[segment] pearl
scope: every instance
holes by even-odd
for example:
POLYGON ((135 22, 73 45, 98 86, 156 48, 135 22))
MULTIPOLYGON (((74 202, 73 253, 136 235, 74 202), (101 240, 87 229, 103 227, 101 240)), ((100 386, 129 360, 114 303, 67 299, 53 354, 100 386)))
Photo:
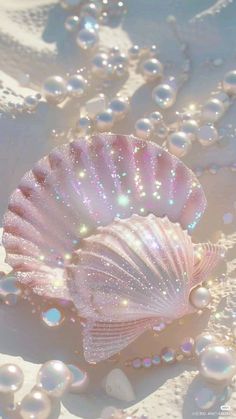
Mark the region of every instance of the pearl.
POLYGON ((78 16, 74 15, 70 16, 68 16, 65 22, 65 29, 69 32, 75 32, 79 27, 80 21, 78 16))
POLYGON ((149 52, 151 56, 155 56, 158 52, 158 48, 157 45, 154 44, 152 45, 151 46, 149 49, 149 52))
POLYGON ((160 365, 161 361, 161 357, 158 355, 156 355, 152 357, 152 363, 155 367, 156 366, 160 365))
POLYGON ((200 143, 204 146, 209 146, 215 143, 218 139, 218 133, 214 126, 209 124, 210 125, 204 125, 199 128, 197 134, 198 139, 200 143))
POLYGON ((163 66, 161 62, 155 58, 151 58, 149 59, 144 61, 141 67, 141 70, 145 80, 149 81, 153 81, 162 77, 163 73, 163 66))
POLYGON ((222 85, 223 87, 224 92, 225 92, 230 95, 235 95, 236 93, 236 70, 235 70, 227 73, 224 77, 222 85))
POLYGON ((171 364, 175 362, 176 358, 176 351, 174 349, 170 348, 164 348, 161 352, 161 359, 163 362, 167 364, 171 364))
POLYGON ((67 90, 70 97, 74 97, 76 98, 81 97, 85 93, 88 86, 88 81, 82 76, 78 74, 76 74, 71 76, 70 76, 67 82, 67 90))
POLYGON ((87 4, 83 4, 80 11, 80 15, 83 16, 87 15, 92 16, 92 17, 98 19, 100 15, 102 10, 102 5, 98 2, 95 3, 91 2, 87 4))
POLYGON ((211 299, 211 295, 209 290, 206 288, 202 286, 201 286, 193 289, 190 294, 190 301, 193 306, 198 309, 202 309, 206 307, 210 303, 211 299))
POLYGON ((159 125, 163 120, 163 116, 160 112, 156 111, 152 112, 149 116, 149 118, 152 124, 155 126, 159 125))
POLYGON ((64 101, 66 97, 67 93, 67 89, 65 80, 60 76, 52 76, 48 78, 47 78, 45 82, 44 82, 42 94, 48 102, 54 104, 58 104, 64 101))
POLYGON ((49 398, 45 393, 37 389, 33 389, 29 394, 24 397, 20 405, 19 414, 20 412, 20 417, 23 419, 47 419, 51 413, 52 408, 50 399, 49 398))
POLYGON ((135 358, 132 362, 132 364, 133 368, 138 369, 142 367, 142 360, 138 358, 136 360, 135 358))
POLYGON ((12 296, 15 303, 16 303, 18 299, 21 295, 21 291, 17 286, 17 281, 15 277, 11 275, 7 276, 2 278, 4 279, 0 279, 0 300, 1 300, 6 303, 9 299, 9 297, 12 298, 12 296))
POLYGON ((206 379, 212 382, 217 383, 222 383, 229 382, 236 373, 236 352, 232 349, 219 344, 211 344, 201 352, 199 360, 199 371, 202 376, 206 379))
POLYGON ((127 98, 119 97, 113 98, 109 105, 109 107, 112 111, 116 120, 121 120, 125 117, 129 110, 129 102, 127 98))
POLYGON ((82 0, 60 0, 60 2, 61 6, 65 9, 72 9, 77 7, 81 4, 82 0))
POLYGON ((24 101, 24 105, 27 110, 32 111, 36 109, 39 103, 39 99, 34 95, 30 95, 30 96, 25 97, 24 101))
POLYGON ((53 360, 47 362, 43 364, 38 373, 37 378, 37 384, 39 388, 46 392, 48 396, 58 398, 62 397, 64 393, 68 390, 71 384, 72 380, 72 376, 71 372, 67 366, 62 362, 57 360, 53 360))
POLYGON ((108 74, 108 55, 105 53, 99 53, 94 56, 94 57, 91 64, 91 70, 94 75, 101 78, 106 78, 108 74))
POLYGON ((61 325, 64 319, 64 317, 61 312, 61 311, 56 308, 51 308, 43 312, 41 316, 43 321, 47 326, 52 327, 57 327, 61 325))
POLYGON ((153 126, 151 122, 148 118, 142 118, 138 120, 137 120, 135 124, 135 129, 136 135, 140 137, 140 138, 147 139, 149 138, 153 130, 153 126))
POLYGON ((80 29, 86 29, 91 30, 91 29, 97 32, 99 28, 99 25, 96 19, 96 18, 93 17, 89 15, 84 15, 80 21, 80 29))
POLYGON ((14 364, 5 364, 0 367, 0 394, 5 394, 12 393, 17 391, 22 387, 24 379, 24 376, 22 371, 21 368, 14 364))
POLYGON ((203 120, 210 122, 215 122, 223 116, 225 110, 224 105, 219 99, 213 98, 208 101, 203 108, 202 112, 202 116, 203 120))
POLYGON ((215 403, 217 399, 216 393, 211 389, 206 387, 202 387, 198 392, 195 397, 195 402, 198 408, 199 408, 202 410, 209 410, 215 403))
POLYGON ((192 119, 188 119, 190 120, 184 120, 181 127, 181 131, 182 131, 189 135, 190 139, 193 140, 196 138, 197 133, 199 126, 198 127, 198 122, 192 119))
POLYGON ((111 109, 107 109, 107 110, 97 114, 95 120, 96 127, 100 132, 109 131, 112 127, 114 123, 114 117, 113 113, 111 109))
POLYGON ((176 100, 176 93, 175 91, 170 85, 166 84, 160 84, 153 89, 152 93, 152 97, 153 99, 160 108, 165 109, 169 108, 174 105, 174 104, 176 100))
POLYGON ((86 135, 90 134, 92 131, 92 122, 90 118, 86 116, 79 118, 79 119, 76 124, 76 130, 80 132, 79 133, 86 135))
POLYGON ((150 368, 152 365, 152 359, 148 357, 147 357, 142 360, 142 364, 144 368, 150 368))
POLYGON ((69 391, 72 393, 76 393, 75 394, 84 392, 87 388, 89 383, 88 373, 82 370, 78 367, 74 365, 70 364, 71 365, 67 365, 72 375, 72 383, 71 383, 69 391))
POLYGON ((84 50, 88 50, 95 47, 98 42, 98 36, 97 32, 93 29, 88 29, 84 28, 79 31, 76 39, 78 46, 84 50))
POLYGON ((216 338, 210 334, 208 333, 203 333, 199 335, 198 335, 195 340, 195 353, 198 357, 204 349, 209 345, 216 342, 216 338))
POLYGON ((128 54, 130 59, 133 60, 137 60, 139 58, 140 54, 140 47, 138 45, 134 45, 129 49, 128 54))
POLYGON ((123 53, 119 53, 121 52, 114 54, 113 55, 111 58, 111 64, 116 67, 117 66, 121 65, 126 66, 128 64, 128 60, 127 56, 123 53))
POLYGON ((172 133, 168 138, 168 148, 171 153, 180 158, 185 156, 189 151, 191 147, 191 141, 186 133, 184 132, 179 131, 179 132, 172 133))
POLYGON ((184 339, 180 346, 180 350, 183 355, 187 357, 189 357, 193 354, 194 346, 194 339, 190 337, 184 339))

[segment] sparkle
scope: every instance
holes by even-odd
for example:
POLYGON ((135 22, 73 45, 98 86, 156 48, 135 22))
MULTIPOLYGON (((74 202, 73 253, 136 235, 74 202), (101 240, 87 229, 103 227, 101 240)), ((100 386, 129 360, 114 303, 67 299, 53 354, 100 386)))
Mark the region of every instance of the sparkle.
POLYGON ((80 234, 86 234, 88 231, 88 229, 86 225, 82 225, 79 230, 80 234))
POLYGON ((129 199, 127 195, 121 195, 119 196, 118 197, 118 203, 119 205, 124 207, 128 205, 129 203, 129 199))

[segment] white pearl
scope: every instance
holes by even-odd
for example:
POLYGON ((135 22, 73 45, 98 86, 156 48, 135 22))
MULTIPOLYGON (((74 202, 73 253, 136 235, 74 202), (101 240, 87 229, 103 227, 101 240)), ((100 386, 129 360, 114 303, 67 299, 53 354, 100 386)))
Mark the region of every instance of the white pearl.
POLYGON ((78 74, 76 74, 71 76, 70 76, 67 82, 67 89, 69 96, 78 98, 79 97, 83 96, 87 89, 88 85, 88 81, 82 76, 78 74))
POLYGON ((191 291, 190 296, 190 301, 193 306, 198 309, 200 309, 204 308, 209 304, 211 300, 211 296, 210 291, 206 288, 202 286, 195 288, 191 291))
POLYGON ((71 364, 67 366, 71 372, 72 376, 72 382, 69 391, 76 394, 82 393, 87 389, 89 382, 88 373, 82 370, 78 367, 75 365, 71 364))
POLYGON ((15 392, 21 388, 23 384, 24 378, 23 372, 22 372, 21 368, 14 364, 5 364, 0 367, 0 394, 6 394, 10 393, 15 392))
POLYGON ((163 120, 163 116, 160 112, 156 111, 152 112, 149 116, 149 118, 152 124, 155 126, 159 125, 163 120))
POLYGON ((219 99, 213 98, 207 102, 203 108, 202 112, 202 116, 203 120, 210 122, 214 122, 221 118, 224 113, 225 110, 224 105, 219 99))
POLYGON ((69 32, 75 32, 79 27, 79 25, 80 21, 78 16, 74 15, 70 16, 68 16, 65 22, 65 29, 69 32))
POLYGON ((20 417, 23 419, 47 419, 51 413, 52 408, 50 399, 49 398, 45 393, 40 390, 36 389, 33 389, 29 394, 24 397, 20 405, 19 414, 20 412, 20 417))
POLYGON ((97 114, 95 120, 96 128, 101 132, 109 131, 113 127, 114 121, 114 117, 113 113, 111 109, 107 109, 107 110, 97 114))
POLYGON ((230 381, 236 372, 236 352, 231 348, 218 344, 211 344, 201 352, 199 360, 199 372, 205 379, 215 383, 225 383, 230 381))
POLYGON ((72 9, 77 7, 81 4, 82 0, 60 0, 60 2, 61 6, 65 9, 72 9))
POLYGON ((215 143, 218 139, 218 133, 216 129, 213 125, 207 124, 209 125, 204 125, 199 128, 197 134, 198 139, 199 141, 202 145, 207 147, 215 143))
POLYGON ((168 138, 168 148, 171 153, 180 158, 185 156, 189 151, 191 147, 191 141, 186 133, 184 132, 179 131, 179 132, 172 133, 168 138))
POLYGON ((195 353, 198 357, 202 351, 209 345, 216 342, 216 337, 208 333, 203 333, 199 335, 198 335, 195 340, 195 353))
POLYGON ((161 62, 155 58, 152 58, 145 60, 142 65, 141 70, 144 77, 147 81, 151 81, 162 78, 163 72, 163 66, 161 62))
POLYGON ((84 50, 88 50, 95 47, 97 45, 98 41, 98 36, 97 31, 96 31, 93 29, 84 28, 79 31, 76 39, 78 46, 84 50))
POLYGON ((137 45, 133 45, 129 50, 128 52, 129 56, 130 59, 133 60, 137 60, 139 58, 140 54, 140 47, 137 45))
POLYGON ((198 122, 195 120, 190 119, 188 120, 184 120, 181 127, 181 131, 182 131, 189 135, 192 141, 193 140, 197 137, 196 136, 199 126, 198 125, 198 122))
POLYGON ((224 77, 223 82, 223 89, 227 94, 231 95, 235 95, 236 93, 236 70, 228 72, 224 77))
POLYGON ((66 81, 60 76, 50 76, 52 77, 47 78, 45 82, 44 82, 42 94, 49 103, 58 104, 65 100, 67 93, 66 81))
POLYGON ((94 75, 101 78, 106 78, 108 74, 108 55, 105 53, 98 53, 93 57, 91 65, 91 70, 94 75))
POLYGON ((129 102, 127 98, 119 97, 113 98, 109 105, 110 110, 111 109, 116 120, 121 120, 125 117, 129 110, 129 102))
POLYGON ((144 139, 148 139, 150 136, 153 130, 153 125, 149 119, 147 118, 142 118, 138 120, 137 120, 135 124, 135 132, 137 136, 144 139))
POLYGON ((39 99, 34 95, 30 95, 30 96, 25 97, 24 101, 24 105, 27 110, 32 111, 36 109, 39 103, 39 99))
POLYGON ((37 384, 39 388, 46 392, 48 396, 53 397, 62 397, 64 393, 68 390, 71 384, 72 380, 72 375, 70 371, 66 365, 62 362, 57 360, 53 360, 47 362, 43 364, 38 373, 37 378, 37 384))
POLYGON ((176 93, 174 89, 168 84, 160 84, 153 89, 152 93, 152 97, 153 99, 160 108, 165 109, 169 108, 174 105, 174 104, 176 100, 176 93))

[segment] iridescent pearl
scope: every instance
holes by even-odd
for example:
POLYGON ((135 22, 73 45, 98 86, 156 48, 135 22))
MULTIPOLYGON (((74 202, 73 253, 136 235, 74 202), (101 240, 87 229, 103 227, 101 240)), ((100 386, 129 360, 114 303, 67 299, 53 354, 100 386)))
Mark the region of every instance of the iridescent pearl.
POLYGON ((199 408, 202 410, 209 410, 215 403, 217 399, 216 393, 211 389, 206 387, 202 387, 198 392, 195 397, 195 402, 198 408, 199 408))
POLYGON ((72 383, 71 383, 69 391, 72 393, 81 393, 85 391, 87 389, 89 382, 88 374, 75 365, 69 364, 71 365, 67 365, 72 375, 72 383))
POLYGON ((111 130, 112 126, 113 128, 114 121, 114 117, 113 113, 111 109, 107 109, 107 110, 97 114, 95 120, 95 124, 98 131, 103 132, 111 130))
POLYGON ((224 105, 220 100, 216 98, 212 98, 207 102, 203 108, 202 113, 202 119, 208 122, 214 122, 221 118, 223 115, 225 110, 224 105))
POLYGON ((180 350, 183 355, 187 357, 189 357, 193 354, 194 346, 194 339, 190 337, 188 337, 183 340, 180 346, 180 350))
POLYGON ((70 76, 67 82, 67 90, 70 97, 74 97, 77 98, 83 96, 88 86, 88 81, 82 76, 78 74, 77 74, 70 76))
POLYGON ((176 93, 175 91, 170 85, 166 84, 160 84, 153 89, 152 93, 152 97, 155 102, 160 108, 165 109, 169 108, 174 105, 174 104, 176 100, 176 93))
POLYGON ((43 312, 42 312, 41 316, 43 321, 47 326, 52 327, 57 327, 61 325, 64 319, 64 317, 61 312, 61 311, 56 308, 51 308, 47 310, 43 312))
POLYGON ((37 384, 39 388, 46 392, 48 396, 58 398, 62 397, 65 392, 69 390, 72 380, 72 376, 71 372, 67 366, 62 362, 57 360, 53 360, 47 362, 43 364, 38 373, 37 378, 37 384))
POLYGON ((198 335, 195 340, 195 353, 198 357, 204 349, 209 345, 216 342, 216 338, 212 335, 208 333, 203 333, 199 335, 198 335))
POLYGON ((96 31, 97 32, 99 28, 99 25, 97 19, 92 16, 88 15, 86 15, 82 17, 80 21, 80 29, 86 29, 91 30, 91 29, 96 31))
POLYGON ((98 53, 93 57, 91 65, 91 70, 94 75, 98 77, 103 78, 107 77, 108 73, 108 55, 105 53, 98 53))
POLYGON ((21 368, 14 364, 5 364, 0 367, 0 394, 5 394, 12 393, 17 391, 22 387, 24 379, 24 376, 22 371, 21 368))
POLYGON ((147 81, 152 81, 161 78, 163 74, 163 66, 161 62, 155 58, 151 58, 144 61, 141 67, 141 70, 144 77, 147 81))
POLYGON ((20 405, 19 412, 21 418, 24 419, 48 419, 51 413, 52 408, 50 399, 49 398, 43 391, 37 389, 33 389, 29 394, 24 397, 20 405))
POLYGON ((71 15, 73 16, 68 16, 65 21, 65 29, 69 32, 75 32, 79 27, 79 25, 80 21, 78 16, 76 15, 71 15))
POLYGON ((218 133, 215 127, 214 126, 209 124, 210 125, 204 125, 199 128, 197 134, 198 139, 200 143, 204 146, 209 146, 215 143, 218 139, 218 133))
POLYGON ((190 301, 193 306, 198 309, 202 309, 206 307, 210 303, 211 299, 211 295, 209 290, 206 288, 202 286, 198 287, 197 287, 192 290, 189 297, 190 299, 190 301))
POLYGON ((130 59, 133 60, 137 60, 139 58, 140 54, 140 47, 137 45, 133 45, 129 50, 128 52, 129 56, 130 59))
POLYGON ((172 133, 168 138, 168 148, 171 153, 180 158, 185 156, 189 151, 191 148, 191 141, 186 133, 184 132, 179 131, 179 132, 172 133))
POLYGON ((143 359, 142 362, 143 367, 148 368, 150 368, 152 365, 152 359, 148 357, 147 357, 143 359))
POLYGON ((127 73, 127 66, 126 66, 123 64, 118 64, 118 65, 114 67, 114 73, 117 77, 121 78, 125 76, 127 73))
POLYGON ((92 122, 90 118, 86 116, 79 118, 79 119, 76 124, 76 130, 80 133, 86 135, 90 134, 92 131, 92 122))
POLYGON ((133 360, 132 359, 132 364, 133 368, 138 369, 142 367, 142 360, 138 358, 137 358, 133 360))
POLYGON ((199 371, 202 376, 208 380, 212 382, 218 383, 222 383, 229 382, 236 373, 236 352, 231 348, 218 344, 211 344, 201 352, 199 359, 199 371))
POLYGON ((140 137, 140 138, 147 139, 149 138, 153 130, 153 126, 151 122, 148 118, 142 118, 138 120, 137 120, 135 124, 135 129, 136 135, 140 137))
POLYGON ((176 351, 174 349, 170 348, 164 348, 161 352, 161 359, 163 362, 167 364, 171 364, 175 362, 176 358, 176 351))
POLYGON ((161 359, 159 355, 156 355, 152 357, 152 363, 155 367, 156 366, 160 365, 161 361, 161 359))
POLYGON ((79 31, 76 39, 78 46, 84 50, 88 50, 95 47, 97 45, 98 41, 98 32, 93 29, 88 29, 84 28, 79 31))
POLYGON ((1 300, 6 303, 8 302, 9 297, 13 297, 13 299, 16 303, 22 293, 20 289, 17 286, 17 281, 15 277, 10 274, 9 276, 3 277, 3 279, 0 279, 0 300, 1 300))
POLYGON ((129 110, 129 102, 127 98, 119 97, 119 96, 115 98, 110 102, 109 107, 112 111, 116 120, 121 120, 125 117, 129 110))
POLYGON ((160 112, 156 111, 152 112, 149 116, 149 118, 152 124, 155 126, 159 125, 163 120, 163 116, 160 112))
POLYGON ((223 89, 227 94, 231 95, 235 95, 236 93, 236 70, 228 72, 226 75, 225 75, 222 83, 223 89))
POLYGON ((54 104, 58 104, 64 101, 66 97, 67 93, 67 89, 66 82, 61 76, 52 76, 48 78, 47 78, 43 85, 43 88, 42 93, 46 100, 50 103, 54 104))
POLYGON ((24 101, 24 105, 27 110, 32 111, 36 109, 39 103, 39 99, 35 95, 32 95, 25 97, 24 101))
POLYGON ((182 131, 189 135, 192 141, 193 140, 196 138, 196 137, 199 126, 198 127, 198 122, 195 120, 190 119, 188 120, 184 120, 181 127, 181 131, 182 131))

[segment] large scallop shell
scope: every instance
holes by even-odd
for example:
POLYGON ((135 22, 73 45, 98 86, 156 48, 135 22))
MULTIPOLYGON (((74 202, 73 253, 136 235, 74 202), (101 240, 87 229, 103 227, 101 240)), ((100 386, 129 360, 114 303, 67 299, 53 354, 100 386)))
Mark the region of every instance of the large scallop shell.
POLYGON ((53 150, 48 156, 38 162, 32 170, 25 175, 11 197, 8 211, 5 216, 3 241, 7 254, 7 261, 18 274, 19 281, 29 286, 40 295, 70 299, 64 276, 64 269, 69 263, 73 250, 79 248, 81 238, 94 233, 99 225, 107 226, 117 217, 124 219, 136 213, 145 216, 151 213, 158 217, 166 216, 172 221, 178 221, 183 228, 194 228, 205 208, 205 198, 202 188, 192 172, 178 159, 155 144, 129 136, 104 134, 92 137, 90 141, 83 138, 53 150))
POLYGON ((97 234, 85 239, 81 249, 74 253, 72 262, 73 266, 67 268, 68 274, 68 285, 75 304, 81 316, 85 319, 84 330, 84 351, 86 360, 90 362, 97 362, 110 357, 124 348, 147 329, 163 321, 168 323, 193 311, 188 299, 192 288, 202 281, 216 265, 223 254, 223 249, 216 245, 202 244, 194 245, 187 231, 182 229, 179 224, 171 222, 167 217, 159 218, 151 214, 145 217, 134 215, 125 220, 116 220, 108 226, 99 228, 97 234))

